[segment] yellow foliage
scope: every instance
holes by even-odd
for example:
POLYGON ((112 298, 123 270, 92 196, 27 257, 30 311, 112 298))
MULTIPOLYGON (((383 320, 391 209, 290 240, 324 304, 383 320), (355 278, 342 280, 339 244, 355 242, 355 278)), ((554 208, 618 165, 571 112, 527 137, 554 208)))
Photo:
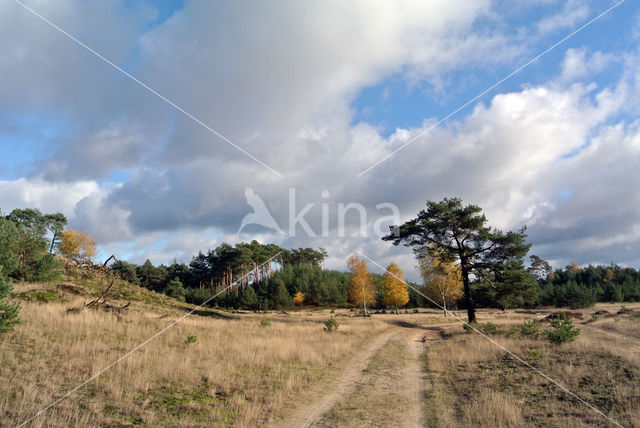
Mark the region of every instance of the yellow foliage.
POLYGON ((603 280, 604 282, 608 282, 613 280, 615 276, 614 273, 611 268, 607 268, 606 271, 605 276, 603 280))
POLYGON ((576 261, 572 261, 570 265, 573 272, 574 273, 578 272, 579 268, 579 266, 577 262, 576 261))
POLYGON ((298 291, 294 296, 293 299, 293 303, 296 305, 302 305, 304 302, 304 295, 302 292, 298 291))
POLYGON ((396 263, 391 263, 387 268, 382 280, 383 288, 384 286, 385 296, 382 301, 382 304, 386 306, 394 306, 397 314, 398 307, 401 307, 407 304, 409 300, 409 296, 407 284, 403 280, 403 272, 396 263))
POLYGON ((80 232, 75 229, 73 229, 62 232, 59 250, 60 254, 69 259, 79 263, 84 262, 91 262, 91 260, 95 255, 95 243, 93 238, 84 232, 80 232))
POLYGON ((435 254, 432 258, 426 257, 421 259, 419 267, 424 284, 424 294, 442 306, 446 313, 447 308, 459 299, 463 294, 463 289, 462 276, 460 267, 451 262, 443 261, 435 254))
POLYGON ((351 286, 348 295, 349 301, 362 306, 366 315, 366 310, 367 304, 371 305, 374 303, 377 293, 374 283, 373 278, 369 272, 365 261, 360 259, 356 254, 350 256, 347 262, 349 270, 352 274, 351 279, 351 286))

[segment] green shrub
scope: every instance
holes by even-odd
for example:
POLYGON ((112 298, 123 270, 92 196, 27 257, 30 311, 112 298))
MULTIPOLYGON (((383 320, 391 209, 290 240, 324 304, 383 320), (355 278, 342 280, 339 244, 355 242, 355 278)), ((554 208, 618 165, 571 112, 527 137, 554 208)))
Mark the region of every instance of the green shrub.
POLYGON ((490 334, 492 335, 497 333, 498 331, 497 326, 489 321, 482 326, 482 331, 486 334, 490 334))
POLYGON ((540 360, 540 353, 535 346, 531 345, 527 351, 528 359, 531 360, 536 360, 534 361, 540 360))
POLYGON ((265 317, 261 319, 260 324, 262 327, 266 327, 271 325, 271 324, 270 320, 265 317))
POLYGON ((338 328, 340 324, 331 316, 324 324, 324 331, 328 332, 332 332, 338 329, 338 328))
POLYGON ((19 313, 20 307, 20 303, 9 303, 6 299, 14 288, 9 281, 6 281, 2 270, 2 266, 0 266, 0 333, 11 331, 14 325, 20 322, 19 313))
POLYGON ((516 334, 521 330, 517 327, 511 327, 508 331, 505 336, 509 338, 512 337, 516 336, 516 334))
POLYGON ((198 289, 193 289, 188 292, 185 297, 186 302, 196 305, 202 305, 206 302, 212 297, 212 293, 211 289, 206 288, 198 289))
POLYGON ((29 273, 25 278, 30 281, 49 282, 55 282, 61 279, 62 274, 58 260, 52 254, 46 254, 41 257, 33 261, 29 273))
POLYGON ((189 334, 186 339, 185 342, 185 344, 193 344, 197 343, 197 338, 195 335, 191 334, 189 334))
POLYGON ((185 302, 185 297, 187 293, 185 289, 182 284, 178 278, 173 278, 168 284, 166 288, 164 289, 164 293, 170 297, 182 302, 185 302))
POLYGON ((38 289, 36 290, 32 290, 25 292, 19 294, 18 297, 25 300, 29 301, 42 303, 59 302, 64 302, 67 300, 64 297, 57 293, 53 290, 45 289, 38 289))
POLYGON ((527 321, 523 323, 523 324, 520 328, 520 332, 522 336, 535 336, 539 333, 540 327, 540 323, 536 320, 530 320, 532 321, 527 321))
POLYGON ((580 334, 580 330, 574 326, 572 320, 564 315, 560 318, 558 318, 551 321, 551 329, 546 330, 547 338, 553 343, 566 343, 571 342, 580 334))
POLYGON ((462 328, 467 332, 471 332, 478 329, 478 324, 476 323, 470 323, 464 322, 462 328))

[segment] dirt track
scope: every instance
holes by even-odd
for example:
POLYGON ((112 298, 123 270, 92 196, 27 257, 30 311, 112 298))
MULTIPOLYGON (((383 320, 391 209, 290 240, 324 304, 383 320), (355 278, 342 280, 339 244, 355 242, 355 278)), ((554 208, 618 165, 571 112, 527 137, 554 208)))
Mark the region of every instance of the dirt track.
POLYGON ((311 427, 360 426, 364 425, 410 427, 424 426, 424 393, 430 384, 424 372, 422 356, 429 341, 438 340, 437 327, 426 328, 411 324, 401 326, 396 325, 379 336, 345 368, 337 382, 313 399, 312 403, 301 408, 283 425, 287 427, 311 427), (393 400, 394 394, 400 398, 395 400, 397 407, 379 410, 393 400), (383 405, 376 407, 376 401, 383 405), (373 408, 367 410, 368 403, 373 408), (367 421, 368 416, 374 420, 367 421), (399 348, 404 352, 396 352, 399 348))

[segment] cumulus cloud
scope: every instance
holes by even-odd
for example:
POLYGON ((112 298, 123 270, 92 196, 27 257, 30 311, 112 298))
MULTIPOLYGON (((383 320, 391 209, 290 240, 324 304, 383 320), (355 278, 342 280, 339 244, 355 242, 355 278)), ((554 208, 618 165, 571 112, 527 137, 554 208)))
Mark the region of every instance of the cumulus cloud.
POLYGON ((16 180, 8 180, 0 181, 0 207, 5 214, 16 208, 22 208, 35 207, 40 209, 44 212, 61 212, 68 217, 73 217, 77 203, 87 197, 105 191, 96 183, 91 181, 70 183, 53 183, 44 181, 21 178, 16 180))
MULTIPOLYGON (((544 81, 498 93, 452 121, 432 130, 359 179, 356 175, 437 122, 441 117, 426 117, 422 124, 385 136, 369 122, 353 123, 352 103, 362 89, 396 75, 410 87, 425 85, 445 91, 452 75, 468 69, 488 70, 511 62, 528 49, 527 40, 506 30, 493 2, 338 2, 326 4, 292 2, 258 3, 189 2, 163 23, 151 25, 157 15, 152 7, 66 0, 61 6, 32 1, 32 6, 130 71, 154 88, 283 174, 281 179, 21 9, 7 3, 0 6, 0 73, 9 78, 0 82, 0 109, 18 117, 35 113, 55 121, 40 143, 48 154, 33 162, 36 171, 28 177, 0 183, 1 207, 36 206, 46 211, 64 211, 74 224, 93 233, 105 253, 126 253, 135 262, 186 260, 199 249, 253 237, 287 246, 323 246, 330 252, 328 267, 343 268, 346 255, 357 250, 384 264, 397 259, 410 271, 415 263, 409 250, 391 247, 373 234, 360 237, 358 215, 347 216, 345 237, 338 237, 338 204, 356 202, 367 208, 367 229, 371 232, 382 202, 397 204, 402 221, 412 217, 427 201, 455 195, 483 207, 494 227, 512 228, 528 224, 535 252, 560 264, 568 260, 634 262, 640 223, 632 208, 638 197, 619 183, 636 179, 638 126, 626 122, 638 93, 635 53, 617 55, 578 47, 566 50, 563 63, 544 81), (305 218, 318 236, 277 236, 255 226, 239 237, 234 236, 244 215, 251 211, 244 198, 244 187, 251 187, 261 196, 281 228, 288 228, 290 189, 296 189, 296 213, 308 204, 314 204, 305 218), (617 81, 600 87, 591 83, 593 76, 620 64, 617 81), (116 185, 103 182, 115 171, 125 171, 129 176, 116 185), (324 203, 329 212, 329 236, 322 236, 324 203)), ((572 3, 560 13, 548 16, 536 25, 540 33, 575 26, 588 12, 588 6, 572 3)), ((2 123, 4 136, 22 132, 2 123)))
POLYGON ((557 13, 544 18, 537 23, 537 30, 542 33, 547 33, 563 29, 575 27, 579 23, 583 22, 588 17, 589 11, 589 5, 585 2, 578 0, 570 0, 565 4, 563 9, 557 13))
POLYGON ((612 65, 611 64, 620 60, 613 55, 597 51, 590 54, 586 48, 582 47, 577 49, 573 48, 567 50, 562 65, 562 70, 561 79, 566 82, 571 82, 587 76, 591 77, 595 74, 602 72, 606 68, 612 65))

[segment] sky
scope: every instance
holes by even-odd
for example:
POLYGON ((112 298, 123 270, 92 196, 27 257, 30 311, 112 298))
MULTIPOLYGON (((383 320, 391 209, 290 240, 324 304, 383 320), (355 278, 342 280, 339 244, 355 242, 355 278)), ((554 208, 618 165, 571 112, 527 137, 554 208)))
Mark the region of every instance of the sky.
POLYGON ((135 263, 189 262, 193 254, 222 244, 254 240, 290 247, 324 247, 329 253, 326 267, 345 270, 347 256, 356 250, 384 266, 393 260, 414 277, 416 261, 409 249, 381 241, 379 232, 394 222, 412 219, 427 201, 453 197, 481 206, 491 226, 508 231, 526 226, 532 252, 560 268, 570 263, 615 263, 640 268, 640 63, 640 5, 634 1, 479 0, 361 1, 165 1, 31 0, 0 3, 0 208, 4 214, 24 206, 66 214, 70 226, 94 236, 102 258, 114 254, 135 263), (245 216, 256 211, 247 194, 257 195, 281 231, 252 223, 238 232, 245 216))

